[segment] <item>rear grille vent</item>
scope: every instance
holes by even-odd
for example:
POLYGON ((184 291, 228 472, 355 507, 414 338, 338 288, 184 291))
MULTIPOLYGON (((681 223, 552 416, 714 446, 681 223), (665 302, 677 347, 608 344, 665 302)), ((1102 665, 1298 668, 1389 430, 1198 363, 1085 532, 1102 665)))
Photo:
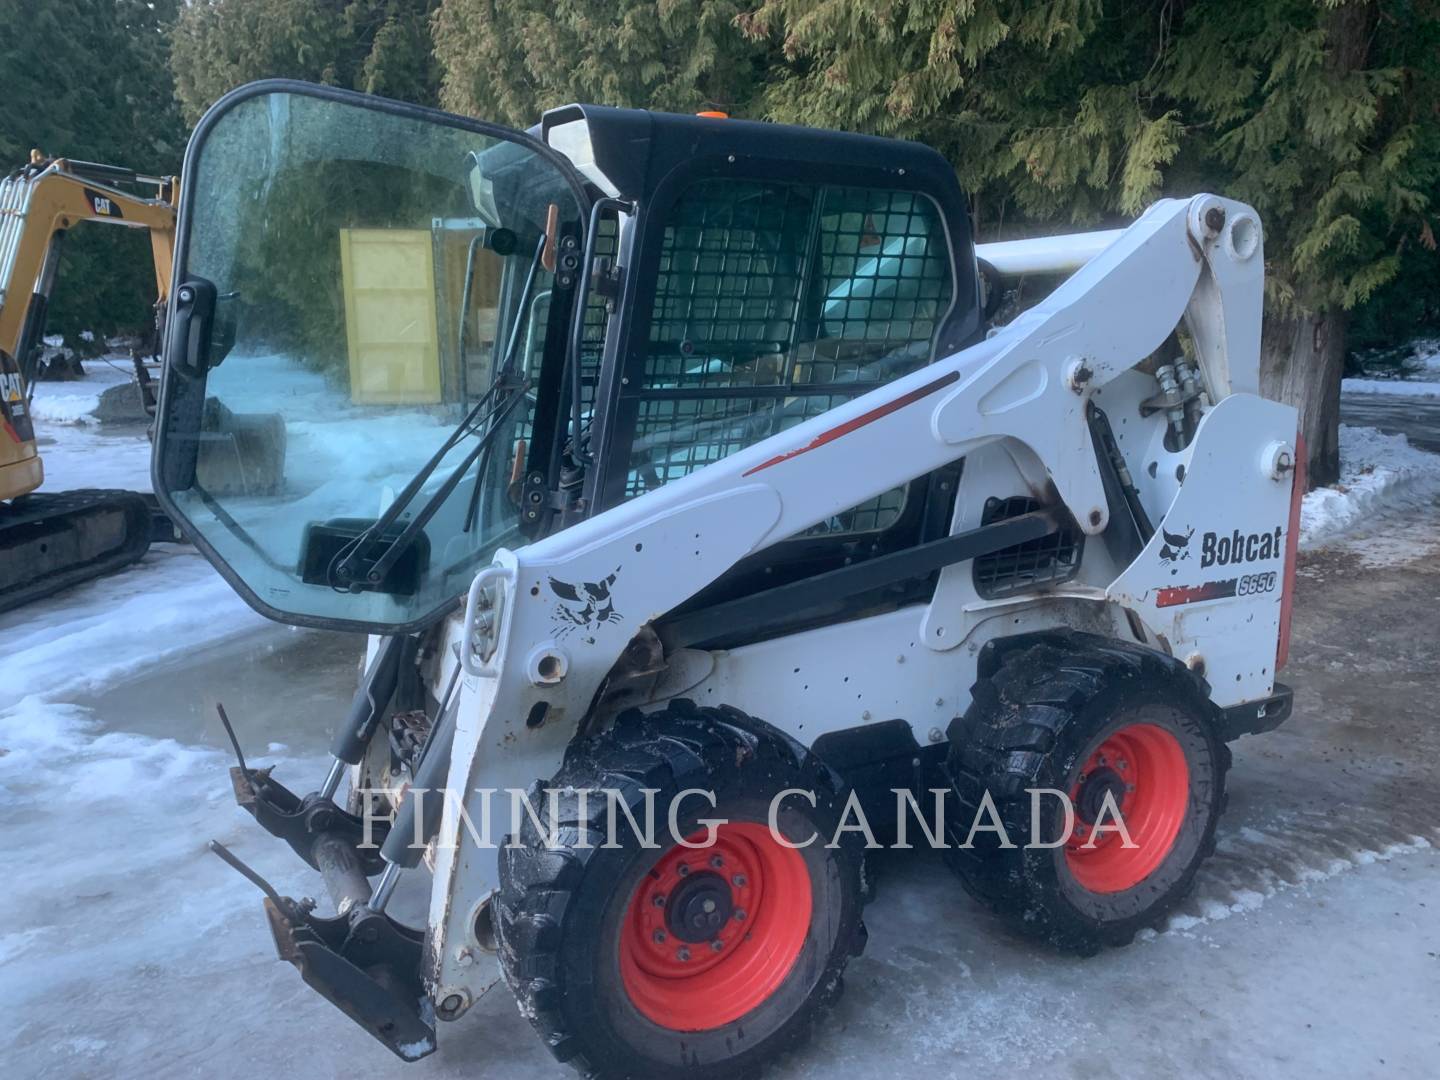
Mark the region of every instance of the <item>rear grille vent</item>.
MULTIPOLYGON (((1053 533, 976 558, 973 562, 973 577, 977 593, 984 599, 1000 599, 1044 585, 1052 585, 1068 581, 1075 577, 1080 567, 1084 537, 1073 525, 1066 525, 1053 533)), ((1024 496, 988 499, 982 514, 982 524, 986 525, 1010 519, 1043 508, 1037 500, 1024 496)))

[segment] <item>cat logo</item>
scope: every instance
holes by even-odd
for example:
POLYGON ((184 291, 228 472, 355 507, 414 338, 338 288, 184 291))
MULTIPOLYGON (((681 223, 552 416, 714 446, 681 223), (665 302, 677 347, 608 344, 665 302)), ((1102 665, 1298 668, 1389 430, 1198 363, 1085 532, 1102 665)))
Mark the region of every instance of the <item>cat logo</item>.
POLYGON ((122 213, 110 198, 87 188, 85 194, 91 206, 93 212, 96 216, 113 217, 123 217, 122 213))

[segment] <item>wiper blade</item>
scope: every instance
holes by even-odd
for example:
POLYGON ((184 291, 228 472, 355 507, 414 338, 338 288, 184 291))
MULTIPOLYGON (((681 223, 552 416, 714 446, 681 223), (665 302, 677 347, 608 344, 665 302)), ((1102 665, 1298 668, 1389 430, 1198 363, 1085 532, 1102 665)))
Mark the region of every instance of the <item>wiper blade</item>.
POLYGON ((517 404, 524 399, 530 387, 529 379, 498 378, 380 517, 359 536, 344 547, 332 563, 327 576, 332 587, 350 591, 359 591, 379 584, 399 558, 409 549, 473 464, 487 450, 517 404), (371 563, 366 556, 367 549, 390 531, 447 454, 465 438, 478 432, 479 438, 441 485, 421 506, 416 514, 371 563), (360 562, 367 562, 362 578, 358 572, 360 562))
MULTIPOLYGON (((515 320, 504 353, 484 394, 373 525, 341 550, 326 573, 331 587, 353 591, 377 586, 400 557, 412 546, 427 524, 470 468, 488 449, 507 416, 524 397, 531 384, 528 378, 518 378, 513 375, 521 327, 547 242, 544 233, 539 238, 525 278, 515 320), (363 580, 358 580, 358 563, 364 560, 366 550, 394 526, 443 459, 463 438, 480 430, 480 439, 417 514, 366 569, 363 580)), ((466 532, 474 516, 485 464, 481 463, 467 513, 466 532)), ((464 315, 468 308, 470 270, 468 266, 458 348, 463 363, 464 353, 464 315)), ((472 240, 471 256, 476 245, 472 240)))

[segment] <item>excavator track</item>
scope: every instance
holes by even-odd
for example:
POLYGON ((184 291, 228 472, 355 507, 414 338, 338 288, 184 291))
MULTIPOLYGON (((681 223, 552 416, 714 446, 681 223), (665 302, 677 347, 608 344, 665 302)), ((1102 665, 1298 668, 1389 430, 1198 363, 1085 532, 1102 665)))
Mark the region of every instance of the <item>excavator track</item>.
POLYGON ((153 539, 169 539, 163 529, 156 529, 152 504, 143 494, 118 490, 85 489, 53 494, 31 494, 0 506, 0 612, 8 611, 80 583, 119 570, 141 559, 153 539))

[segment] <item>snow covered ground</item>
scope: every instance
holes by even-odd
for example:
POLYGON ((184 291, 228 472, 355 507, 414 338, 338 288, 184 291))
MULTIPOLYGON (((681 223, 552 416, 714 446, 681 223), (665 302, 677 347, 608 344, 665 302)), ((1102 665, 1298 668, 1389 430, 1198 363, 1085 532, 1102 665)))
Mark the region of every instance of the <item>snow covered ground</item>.
POLYGON ((1410 356, 1404 361, 1400 378, 1378 378, 1358 377, 1343 379, 1342 389, 1345 394, 1381 395, 1430 398, 1440 397, 1440 339, 1424 339, 1412 343, 1410 356))
MULTIPOLYGON (((1399 560, 1361 569, 1329 541, 1373 526, 1376 511, 1412 516, 1436 529, 1430 458, 1395 436, 1346 427, 1344 489, 1307 499, 1303 529, 1320 562, 1305 572, 1298 612, 1297 717, 1275 734, 1241 740, 1219 846, 1190 899, 1156 935, 1086 962, 1060 958, 1009 937, 959 890, 937 858, 892 856, 882 868, 880 898, 867 913, 872 945, 849 969, 847 994, 808 1050, 775 1066, 770 1080, 843 1076, 873 1080, 908 1074, 1297 1076, 1424 1075, 1437 1055, 1440 861, 1435 762, 1440 750, 1425 697, 1440 672, 1432 646, 1437 575, 1399 560)), ((564 1077, 500 989, 443 1032, 441 1052, 416 1066, 400 1065, 275 959, 255 890, 203 849, 217 837, 294 896, 317 892, 316 877, 232 804, 215 701, 225 702, 255 765, 278 764, 280 778, 303 790, 324 775, 324 747, 354 685, 359 639, 279 627, 254 615, 192 550, 160 544, 135 569, 0 617, 0 862, 8 876, 0 907, 0 1059, 16 1077, 251 1077, 257 1066, 291 1077, 564 1077)), ((118 431, 82 422, 87 384, 41 384, 36 409, 52 486, 148 486, 148 448, 143 429, 118 431)), ((396 913, 413 919, 426 882, 412 874, 396 913)))
POLYGON ((1440 493, 1440 455, 1413 448, 1404 434, 1385 434, 1373 428, 1340 425, 1341 477, 1337 484, 1308 492, 1302 502, 1300 543, 1303 550, 1315 548, 1342 535, 1383 511, 1403 511, 1423 505, 1440 493))

